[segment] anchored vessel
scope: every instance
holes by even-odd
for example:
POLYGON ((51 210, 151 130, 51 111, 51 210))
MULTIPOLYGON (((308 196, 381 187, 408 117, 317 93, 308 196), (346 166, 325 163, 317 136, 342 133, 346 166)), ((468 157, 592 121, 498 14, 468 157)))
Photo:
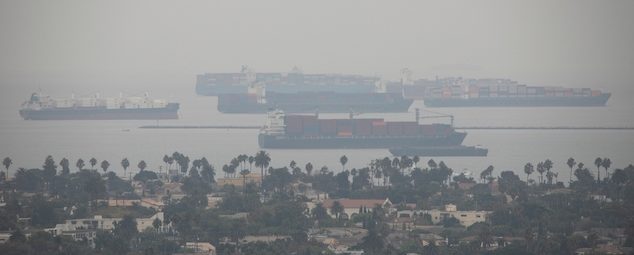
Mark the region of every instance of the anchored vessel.
POLYGON ((278 109, 290 113, 309 113, 313 112, 338 113, 343 113, 352 111, 357 112, 406 112, 414 101, 410 99, 404 99, 400 93, 346 93, 324 92, 305 92, 289 93, 267 92, 266 95, 258 94, 227 94, 218 96, 218 111, 225 113, 265 113, 272 109, 278 109))
POLYGON ((357 75, 339 74, 304 74, 297 67, 288 73, 275 72, 271 73, 257 73, 246 66, 243 66, 241 72, 235 73, 208 73, 197 75, 196 88, 196 94, 206 96, 215 96, 225 94, 236 94, 247 93, 250 85, 257 84, 263 84, 269 92, 289 93, 293 93, 309 91, 316 92, 320 92, 335 91, 341 93, 370 93, 374 91, 375 87, 375 83, 379 81, 379 77, 357 75))
POLYGON ((313 115, 285 115, 283 111, 277 110, 269 112, 267 123, 260 133, 258 139, 260 147, 265 148, 304 149, 377 148, 390 148, 406 146, 412 147, 417 146, 427 146, 431 147, 442 146, 459 146, 463 141, 467 133, 454 131, 452 125, 444 124, 432 124, 422 125, 415 121, 409 122, 390 122, 383 119, 321 119, 313 115))
POLYGON ((23 103, 22 108, 19 112, 20 116, 26 120, 142 120, 177 119, 178 115, 179 103, 169 103, 163 100, 150 99, 147 94, 143 97, 111 98, 101 98, 97 96, 85 98, 73 98, 55 99, 48 96, 43 96, 37 93, 33 93, 29 101, 23 103))
POLYGON ((418 82, 427 85, 419 86, 404 86, 404 93, 407 98, 422 99, 427 107, 510 107, 571 106, 605 106, 612 93, 585 88, 546 87, 540 86, 527 86, 508 79, 471 79, 447 78, 430 85, 431 82, 418 82))

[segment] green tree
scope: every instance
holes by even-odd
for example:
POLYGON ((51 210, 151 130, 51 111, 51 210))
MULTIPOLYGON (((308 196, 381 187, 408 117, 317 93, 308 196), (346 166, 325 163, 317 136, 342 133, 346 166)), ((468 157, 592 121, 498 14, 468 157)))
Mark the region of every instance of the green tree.
POLYGON ((335 200, 332 205, 331 208, 331 213, 335 215, 336 219, 339 220, 344 212, 344 208, 343 207, 338 200, 335 200))
POLYGON ((319 220, 324 220, 328 218, 329 218, 326 208, 324 207, 322 203, 319 203, 311 210, 311 214, 314 219, 319 220))
POLYGON ((540 178, 539 180, 540 186, 543 182, 543 174, 544 174, 546 170, 543 162, 539 162, 536 167, 536 171, 540 174, 540 178))
POLYGON ((610 167, 612 163, 610 159, 608 158, 604 158, 602 161, 602 162, 601 166, 604 167, 606 174, 606 178, 609 178, 609 174, 608 170, 610 167))
POLYGON ((313 169, 313 167, 312 163, 308 162, 305 166, 305 170, 306 170, 308 176, 312 176, 311 175, 313 169))
POLYGON ((526 173, 527 177, 527 181, 526 181, 528 184, 530 176, 534 171, 534 168, 532 164, 530 163, 526 163, 526 165, 524 167, 524 173, 526 173))
POLYGON ((97 163, 98 162, 96 158, 94 158, 94 157, 90 159, 89 162, 91 166, 91 169, 94 170, 95 166, 97 163))
POLYGON ((104 172, 104 174, 106 173, 108 168, 109 168, 110 164, 107 160, 103 160, 100 165, 104 172))
POLYGON ((602 159, 599 157, 597 157, 594 162, 594 163, 597 168, 597 183, 600 183, 600 168, 602 165, 602 159))
POLYGON ((268 167, 271 160, 270 156, 265 151, 261 150, 256 155, 254 159, 255 161, 255 166, 261 168, 261 177, 263 180, 265 175, 264 170, 267 166, 268 167))
POLYGON ((5 168, 7 173, 6 174, 5 178, 8 179, 10 175, 9 174, 9 168, 13 163, 11 158, 9 157, 5 157, 3 160, 3 164, 5 168))
POLYGON ((574 166, 576 166, 576 162, 575 162, 574 158, 570 157, 567 161, 567 165, 569 166, 570 170, 569 183, 572 183, 573 169, 574 166))
POLYGON ((67 158, 63 158, 60 162, 60 166, 62 166, 62 170, 61 175, 66 176, 70 173, 70 171, 69 164, 70 164, 68 159, 67 158))
POLYGON ((137 167, 139 168, 140 172, 143 172, 147 167, 147 165, 145 161, 143 160, 142 160, 138 163, 137 167))
POLYGON ((347 164, 348 160, 348 159, 344 154, 343 156, 341 156, 339 161, 340 161, 341 166, 342 164, 342 171, 345 171, 345 165, 347 164))
POLYGON ((79 171, 83 170, 83 168, 85 165, 85 164, 84 160, 80 158, 81 159, 78 159, 76 163, 76 167, 77 167, 79 171))
POLYGON ((127 158, 123 158, 125 159, 122 159, 121 163, 120 163, 124 170, 124 177, 126 174, 127 169, 130 165, 130 163, 128 159, 127 158))

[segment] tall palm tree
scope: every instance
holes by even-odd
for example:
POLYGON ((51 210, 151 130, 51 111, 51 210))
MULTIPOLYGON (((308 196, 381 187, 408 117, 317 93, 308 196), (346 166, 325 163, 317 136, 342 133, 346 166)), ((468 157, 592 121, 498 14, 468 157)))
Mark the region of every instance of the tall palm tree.
POLYGON ((241 175, 243 179, 243 183, 244 193, 246 196, 246 179, 247 175, 251 172, 247 169, 244 169, 240 171, 240 175, 241 175))
POLYGON ((124 171, 124 177, 126 174, 127 169, 130 165, 130 163, 129 160, 127 158, 123 158, 121 162, 121 166, 123 167, 124 171))
POLYGON ((110 164, 107 160, 103 160, 101 163, 101 167, 103 170, 105 175, 105 172, 106 174, 108 167, 109 169, 110 164))
POLYGON ((305 166, 305 170, 306 170, 308 176, 310 176, 312 172, 313 168, 313 167, 312 163, 308 162, 305 166))
POLYGON ((147 166, 146 162, 143 160, 141 160, 138 164, 137 166, 140 170, 140 172, 143 172, 147 166))
POLYGON ((60 166, 62 166, 62 175, 66 176, 67 175, 68 175, 70 171, 69 166, 69 160, 67 158, 63 158, 60 162, 60 166))
POLYGON ((10 175, 9 174, 9 168, 13 163, 11 158, 9 157, 5 157, 3 161, 3 164, 5 168, 7 173, 6 174, 5 179, 8 180, 10 175))
POLYGON ((255 158, 253 156, 249 156, 248 159, 249 164, 249 168, 250 172, 252 170, 252 166, 255 161, 255 158))
POLYGON ((261 168, 261 177, 263 181, 265 175, 264 170, 267 166, 268 168, 271 159, 267 152, 266 152, 262 150, 255 155, 255 166, 261 168))
POLYGON ((344 154, 343 157, 342 155, 340 159, 340 163, 342 166, 342 171, 345 171, 345 165, 347 164, 348 160, 348 159, 344 154))
POLYGON ((94 170, 95 166, 97 163, 98 162, 96 158, 94 158, 94 157, 90 159, 89 162, 91 166, 91 169, 94 170))
POLYGON ((488 179, 488 177, 491 177, 494 169, 495 168, 491 165, 486 168, 486 169, 481 172, 480 177, 483 181, 488 179))
POLYGON ((534 172, 534 166, 530 163, 526 163, 526 165, 524 167, 524 171, 527 175, 527 183, 529 182, 529 178, 532 173, 534 172))
POLYGON ((597 183, 600 183, 600 168, 602 164, 602 159, 599 157, 597 157, 594 162, 594 163, 597 168, 597 183))
POLYGON ((603 166, 606 172, 606 178, 609 179, 609 174, 608 170, 610 167, 612 162, 611 161, 609 158, 604 158, 602 161, 602 168, 603 166))
POLYGON ((414 167, 417 167, 418 162, 419 164, 420 158, 419 156, 418 156, 414 156, 413 159, 414 167))
POLYGON ((331 213, 335 215, 336 219, 339 220, 341 216, 341 215, 344 211, 344 209, 343 207, 338 200, 335 200, 332 205, 331 208, 331 213))
POLYGON ((226 179, 229 172, 229 166, 226 164, 224 164, 222 168, 222 171, 224 172, 224 176, 226 179))
POLYGON ((168 168, 169 156, 165 154, 163 158, 163 162, 164 162, 166 166, 166 170, 168 168))
POLYGON ((76 163, 76 167, 80 170, 79 171, 83 170, 83 168, 85 165, 85 164, 84 160, 80 158, 81 159, 78 159, 76 163))
POLYGON ((573 169, 574 166, 576 166, 576 162, 575 162, 574 158, 570 157, 567 161, 567 165, 568 165, 570 169, 569 182, 570 183, 572 183, 573 169))
POLYGON ((545 171, 544 163, 543 162, 539 162, 536 167, 536 171, 540 174, 540 183, 541 185, 544 181, 543 180, 543 175, 545 171))

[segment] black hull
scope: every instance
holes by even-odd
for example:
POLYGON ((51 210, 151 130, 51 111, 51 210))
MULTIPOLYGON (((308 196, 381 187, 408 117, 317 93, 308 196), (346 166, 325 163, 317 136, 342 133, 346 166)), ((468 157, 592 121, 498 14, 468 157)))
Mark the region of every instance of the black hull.
POLYGON ((409 156, 442 157, 486 157, 488 154, 488 149, 482 148, 463 146, 450 146, 446 147, 401 147, 389 149, 390 153, 394 156, 409 156))
POLYGON ((445 137, 404 136, 394 137, 387 136, 383 137, 374 137, 370 136, 366 137, 294 137, 282 135, 274 135, 260 134, 258 138, 260 148, 283 149, 387 149, 402 146, 427 146, 431 147, 438 146, 456 146, 462 144, 467 133, 455 132, 450 135, 445 137))
POLYGON ((430 107, 580 107, 605 106, 611 94, 609 93, 605 93, 597 96, 580 97, 582 96, 556 97, 549 96, 543 97, 485 97, 464 99, 460 98, 425 98, 424 101, 425 106, 430 107))
POLYGON ((164 108, 125 109, 109 109, 97 107, 85 108, 60 108, 37 110, 23 109, 19 112, 22 118, 26 120, 148 120, 171 119, 178 119, 178 114, 179 104, 175 103, 170 103, 164 108))
POLYGON ((376 104, 367 105, 359 104, 279 104, 244 104, 240 105, 234 104, 229 105, 221 104, 218 105, 218 111, 224 113, 242 114, 251 113, 265 113, 273 109, 281 110, 287 113, 312 113, 316 112, 327 113, 346 113, 350 112, 373 113, 386 113, 407 112, 413 101, 411 100, 404 100, 396 103, 376 104))

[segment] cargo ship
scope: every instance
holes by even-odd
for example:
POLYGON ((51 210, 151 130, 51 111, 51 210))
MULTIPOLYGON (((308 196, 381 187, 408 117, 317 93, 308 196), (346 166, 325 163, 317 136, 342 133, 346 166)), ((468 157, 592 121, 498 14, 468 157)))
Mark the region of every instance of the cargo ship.
POLYGON ((378 77, 370 76, 343 74, 305 74, 297 68, 287 73, 278 72, 266 73, 257 73, 247 66, 243 66, 241 72, 231 73, 208 73, 197 75, 196 84, 196 94, 204 96, 216 96, 226 94, 240 94, 247 93, 250 85, 257 84, 261 84, 266 87, 268 91, 273 92, 285 93, 312 92, 364 93, 372 93, 375 89, 375 84, 380 80, 378 77))
POLYGON ((178 115, 179 103, 169 103, 163 100, 150 99, 147 94, 143 97, 137 97, 101 98, 97 95, 93 97, 81 98, 67 98, 55 99, 48 96, 44 96, 37 93, 33 93, 28 101, 24 102, 19 112, 20 116, 26 120, 148 120, 171 119, 178 119, 178 115))
POLYGON ((404 99, 400 93, 349 93, 327 92, 303 92, 289 93, 267 92, 265 93, 254 93, 232 94, 219 95, 217 108, 219 112, 226 113, 265 113, 272 109, 278 109, 288 113, 311 113, 315 112, 332 113, 358 112, 365 113, 407 112, 414 100, 408 99, 404 99))
POLYGON ((395 156, 413 156, 436 157, 486 157, 488 154, 488 149, 472 146, 442 146, 440 147, 398 147, 389 149, 390 153, 395 156))
POLYGON ((405 97, 412 99, 422 99, 426 107, 539 107, 543 106, 552 107, 604 106, 612 94, 606 92, 585 88, 546 87, 540 86, 528 86, 509 79, 473 79, 447 78, 433 82, 426 80, 418 82, 419 86, 410 85, 403 87, 405 97))
POLYGON ((444 124, 420 124, 416 121, 406 121, 392 122, 381 119, 321 119, 315 115, 287 115, 282 111, 276 110, 268 113, 267 123, 260 131, 258 140, 260 148, 299 149, 355 149, 374 148, 417 147, 460 146, 467 135, 463 132, 457 132, 452 125, 444 124))

